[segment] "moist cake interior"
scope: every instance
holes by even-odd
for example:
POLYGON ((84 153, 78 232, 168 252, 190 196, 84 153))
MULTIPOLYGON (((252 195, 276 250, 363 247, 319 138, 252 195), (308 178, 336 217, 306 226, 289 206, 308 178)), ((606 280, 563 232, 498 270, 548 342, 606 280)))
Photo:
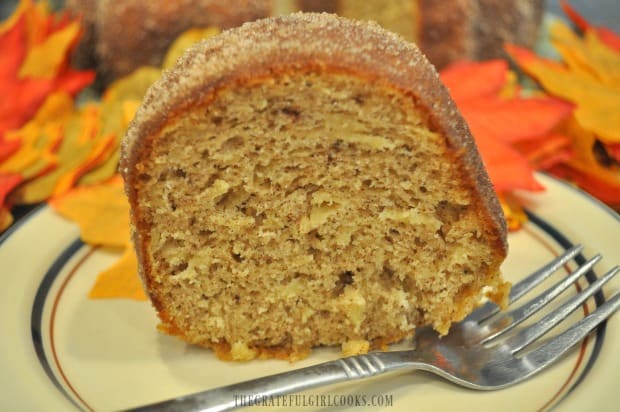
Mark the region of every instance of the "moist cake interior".
POLYGON ((232 359, 249 359, 267 350, 304 354, 311 346, 339 344, 350 341, 369 341, 373 348, 410 336, 417 325, 430 324, 444 334, 452 321, 460 319, 478 303, 483 285, 499 287, 494 269, 501 254, 492 247, 500 241, 484 231, 472 189, 472 178, 466 176, 461 161, 452 155, 442 134, 434 132, 423 111, 417 110, 413 98, 385 84, 348 73, 309 72, 282 72, 270 78, 224 84, 214 95, 189 106, 180 117, 173 117, 147 146, 148 154, 139 158, 137 195, 141 205, 134 215, 137 227, 145 228, 149 290, 163 320, 173 324, 187 341, 231 352, 232 359))

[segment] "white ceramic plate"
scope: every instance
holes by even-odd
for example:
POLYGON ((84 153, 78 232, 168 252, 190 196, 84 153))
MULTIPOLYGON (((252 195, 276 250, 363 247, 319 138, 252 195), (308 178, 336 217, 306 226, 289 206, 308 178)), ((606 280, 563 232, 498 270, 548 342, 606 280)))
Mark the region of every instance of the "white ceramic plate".
MULTIPOLYGON (((47 207, 41 207, 22 220, 0 239, 0 410, 32 411, 119 410, 197 391, 304 366, 338 357, 338 349, 317 349, 308 359, 294 364, 278 360, 229 363, 218 361, 211 351, 190 346, 156 331, 157 319, 149 303, 123 300, 88 300, 87 294, 98 272, 112 263, 118 254, 82 244, 78 239, 79 231, 75 225, 62 219, 47 207)), ((562 411, 609 410, 620 401, 617 384, 620 380, 620 316, 617 316, 564 359, 549 370, 516 387, 496 392, 477 392, 459 388, 423 372, 399 374, 307 392, 299 396, 277 400, 295 406, 299 410, 375 410, 381 402, 387 411, 535 411, 555 408, 562 411), (367 404, 366 408, 354 405, 355 401, 367 404)), ((510 252, 504 267, 505 274, 512 281, 518 280, 573 243, 585 243, 584 257, 600 252, 605 256, 594 272, 599 276, 618 262, 620 238, 619 216, 586 195, 549 177, 541 175, 540 179, 548 189, 545 193, 521 196, 533 218, 524 229, 509 236, 510 252)), ((620 281, 614 281, 604 289, 606 296, 620 288, 620 281)), ((274 405, 261 410, 291 409, 274 405)), ((580 311, 573 317, 581 317, 585 311, 580 311)), ((591 301, 588 311, 597 304, 591 301)))

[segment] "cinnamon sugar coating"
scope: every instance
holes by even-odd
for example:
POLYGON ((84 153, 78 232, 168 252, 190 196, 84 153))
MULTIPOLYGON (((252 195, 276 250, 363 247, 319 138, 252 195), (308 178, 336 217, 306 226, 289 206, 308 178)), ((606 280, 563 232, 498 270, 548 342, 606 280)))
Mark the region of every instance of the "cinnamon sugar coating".
POLYGON ((443 333, 475 307, 488 285, 500 301, 508 291, 498 272, 507 250, 505 221, 471 135, 432 66, 414 45, 374 24, 355 22, 329 14, 299 14, 251 22, 193 46, 148 92, 123 141, 121 167, 131 207, 137 253, 145 286, 162 320, 185 341, 215 348, 225 358, 240 359, 287 354, 294 359, 321 345, 379 347, 411 335, 417 325, 430 324, 443 333))

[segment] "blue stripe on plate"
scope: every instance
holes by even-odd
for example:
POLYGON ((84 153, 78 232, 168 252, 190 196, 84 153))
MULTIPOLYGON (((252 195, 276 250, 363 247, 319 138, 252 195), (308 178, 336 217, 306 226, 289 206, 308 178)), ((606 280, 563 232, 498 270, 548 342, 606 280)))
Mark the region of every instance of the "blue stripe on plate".
MULTIPOLYGON (((78 238, 56 259, 43 278, 34 300, 31 318, 31 325, 33 344, 41 365, 52 382, 77 408, 83 409, 67 392, 54 374, 49 361, 46 356, 42 339, 42 333, 43 327, 42 322, 43 310, 48 293, 56 278, 71 257, 79 251, 85 244, 78 238)), ((605 335, 606 326, 603 322, 597 330, 595 343, 590 357, 580 375, 571 387, 555 405, 561 402, 584 380, 599 356, 605 335)), ((537 226, 546 233, 562 247, 567 249, 573 246, 572 242, 553 226, 532 212, 525 210, 530 222, 537 226)), ((603 294, 600 292, 594 295, 597 307, 605 301, 603 294)), ((592 284, 597 278, 596 274, 591 270, 586 276, 587 281, 592 284)), ((575 257, 577 264, 582 264, 587 260, 581 254, 575 257)))
POLYGON ((31 315, 31 331, 34 348, 38 358, 45 372, 54 384, 78 409, 83 409, 67 392, 54 373, 45 352, 43 341, 43 310, 51 287, 58 275, 66 264, 85 244, 78 238, 66 248, 57 258, 50 267, 44 276, 40 284, 34 299, 31 315))

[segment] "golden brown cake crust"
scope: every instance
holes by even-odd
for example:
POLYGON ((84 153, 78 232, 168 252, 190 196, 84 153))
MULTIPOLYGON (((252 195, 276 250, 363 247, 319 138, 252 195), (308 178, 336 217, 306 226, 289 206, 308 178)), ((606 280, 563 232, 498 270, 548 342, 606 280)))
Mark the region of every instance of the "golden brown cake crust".
POLYGON ((350 72, 371 80, 380 79, 410 95, 419 106, 427 108, 428 120, 435 130, 445 135, 454 149, 461 152, 465 168, 476 180, 475 188, 484 200, 480 207, 486 209, 495 220, 493 226, 500 227, 504 235, 498 247, 506 248, 505 239, 505 220, 469 130, 435 71, 428 69, 428 61, 414 45, 402 42, 398 36, 381 29, 378 25, 351 21, 326 14, 298 13, 294 15, 261 20, 223 33, 219 37, 195 45, 174 70, 166 73, 148 92, 124 140, 121 170, 127 182, 130 201, 136 201, 132 189, 139 172, 133 168, 136 157, 149 138, 164 126, 170 117, 181 114, 184 108, 207 100, 227 82, 251 82, 253 78, 269 77, 274 71, 302 70, 309 68, 337 72, 350 72))
MULTIPOLYGON (((459 177, 474 194, 472 206, 483 223, 480 228, 491 242, 495 257, 504 257, 507 249, 505 223, 501 209, 468 129, 433 68, 415 46, 376 25, 353 21, 326 14, 299 14, 257 21, 229 31, 193 46, 173 69, 151 87, 129 128, 122 147, 121 168, 131 206, 135 240, 142 276, 152 300, 162 319, 176 335, 186 336, 185 331, 175 327, 172 314, 168 312, 160 296, 153 292, 157 287, 151 275, 151 263, 147 256, 151 232, 143 226, 144 218, 137 191, 149 170, 143 170, 144 160, 152 151, 157 139, 165 138, 162 132, 182 118, 189 111, 207 107, 222 90, 250 88, 284 76, 305 73, 316 75, 345 75, 392 90, 411 99, 413 104, 423 115, 431 131, 445 137, 451 162, 462 166, 459 177)), ((300 356, 309 348, 286 348, 276 346, 252 348, 260 356, 273 356, 277 353, 286 353, 291 357, 300 356)), ((198 342, 214 348, 224 357, 232 341, 198 342)), ((406 330, 402 335, 391 331, 384 337, 390 342, 407 336, 406 330)))

